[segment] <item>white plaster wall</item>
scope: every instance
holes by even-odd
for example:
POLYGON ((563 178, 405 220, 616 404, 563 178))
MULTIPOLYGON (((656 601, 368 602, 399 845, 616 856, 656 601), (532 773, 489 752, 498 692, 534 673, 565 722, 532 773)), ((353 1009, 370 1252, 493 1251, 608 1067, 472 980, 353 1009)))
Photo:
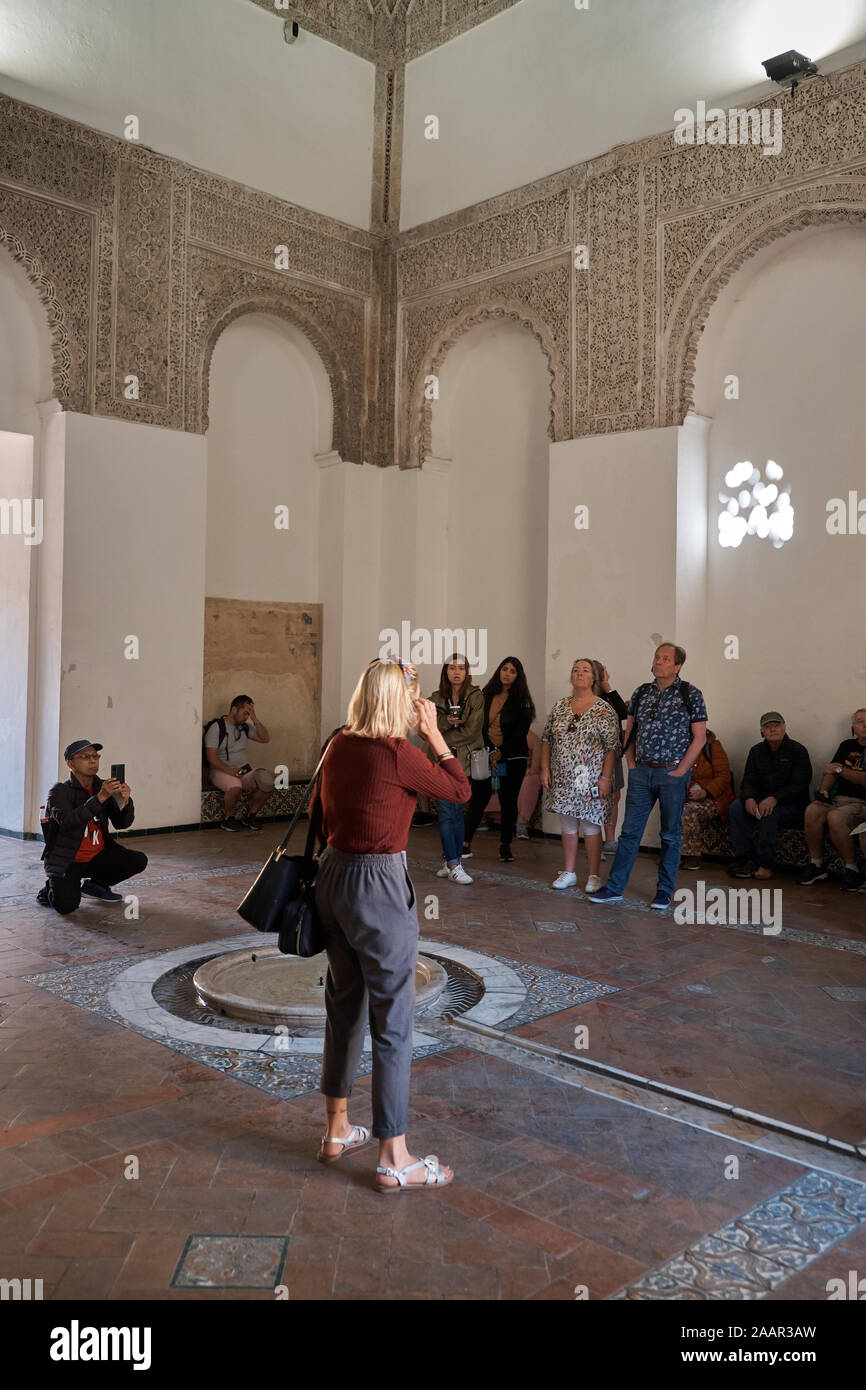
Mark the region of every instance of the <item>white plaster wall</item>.
POLYGON ((104 743, 100 773, 107 775, 112 762, 124 762, 135 801, 137 828, 197 822, 200 818, 201 718, 204 591, 205 440, 192 434, 69 413, 66 417, 62 667, 59 747, 55 754, 58 773, 68 777, 61 751, 70 740, 83 736, 104 743), (139 638, 140 659, 125 659, 124 640, 132 634, 139 638))
POLYGON ((853 0, 783 0, 726 0, 724 5, 686 0, 593 0, 580 10, 572 0, 525 0, 407 66, 401 224, 406 229, 527 183, 645 136, 672 130, 675 111, 702 99, 710 106, 770 96, 779 91, 764 76, 761 60, 794 46, 819 62, 823 74, 862 55, 866 35, 866 8, 853 0), (425 137, 428 115, 439 117, 439 139, 425 137))
POLYGON ((39 834, 39 809, 58 774, 58 749, 65 746, 60 744, 63 593, 65 460, 67 424, 70 418, 55 399, 40 406, 41 439, 39 491, 44 501, 44 538, 36 560, 38 572, 31 593, 31 693, 29 701, 28 736, 27 831, 39 834))
POLYGON ((319 593, 323 608, 323 664, 322 727, 324 734, 345 721, 348 702, 362 669, 377 654, 381 596, 380 591, 381 556, 383 548, 391 545, 396 537, 387 535, 387 518, 382 507, 383 485, 388 472, 372 466, 342 462, 336 454, 319 459, 321 536, 319 567, 319 593))
MULTIPOLYGON (((18 516, 9 511, 4 519, 4 533, 0 535, 0 651, 0 746, 3 750, 3 774, 0 778, 0 827, 20 833, 24 829, 26 760, 25 751, 29 679, 31 567, 38 547, 27 543, 23 530, 32 530, 34 513, 22 509, 18 516)), ((0 495, 7 502, 33 498, 33 439, 31 435, 17 434, 0 430, 0 495)), ((37 529, 32 539, 39 538, 37 529)))
POLYGON ((0 496, 7 499, 42 499, 42 544, 26 546, 22 536, 0 535, 0 712, 0 741, 4 749, 4 776, 0 781, 0 827, 18 832, 33 828, 29 805, 30 760, 25 753, 34 732, 32 705, 35 686, 36 624, 40 569, 53 558, 54 520, 42 481, 42 429, 39 402, 47 401, 52 391, 51 341, 45 311, 27 274, 5 249, 0 248, 0 496))
POLYGON ((138 115, 142 145, 360 227, 369 227, 372 168, 373 65, 334 45, 302 32, 294 46, 283 43, 283 16, 271 15, 244 0, 150 0, 143 4, 72 0, 54 6, 34 5, 31 0, 0 0, 0 90, 123 139, 126 116, 138 115))
POLYGON ((305 336, 285 320, 266 314, 249 314, 232 322, 217 341, 212 359, 209 399, 206 592, 211 596, 262 601, 318 602, 319 478, 315 455, 331 449, 331 394, 325 367, 305 336), (289 506, 289 531, 274 528, 275 506, 289 506))
POLYGON ((440 372, 440 398, 433 408, 433 454, 450 458, 447 537, 443 539, 443 560, 447 555, 447 599, 438 627, 483 629, 487 635, 487 670, 474 677, 482 685, 508 654, 522 659, 537 704, 542 696, 544 675, 544 617, 547 601, 548 548, 547 531, 548 428, 550 393, 547 361, 530 331, 506 320, 491 320, 468 331, 449 352, 440 372))
MULTIPOLYGON (((672 428, 605 435, 550 445, 549 558, 550 578, 547 612, 547 637, 542 725, 555 701, 570 692, 570 671, 574 659, 585 655, 605 661, 613 684, 626 701, 637 686, 651 677, 651 664, 657 636, 679 641, 675 631, 679 430, 672 428), (575 529, 575 507, 588 507, 588 529, 575 529)), ((694 669, 691 659, 683 675, 702 686, 702 673, 694 669)), ((658 844, 654 817, 643 842, 658 844)), ((545 815, 545 830, 558 831, 558 818, 545 815)))
POLYGON ((709 317, 707 351, 698 353, 698 378, 702 408, 714 417, 709 438, 708 577, 705 674, 711 725, 727 746, 739 777, 748 747, 759 739, 758 720, 765 709, 780 709, 787 721, 790 733, 809 747, 814 767, 823 766, 841 737, 849 736, 849 713, 866 703, 866 648, 862 610, 866 581, 866 535, 829 536, 826 529, 828 499, 855 491, 865 500, 866 374, 866 229, 840 226, 780 241, 762 258, 756 275, 748 265, 742 279, 732 283, 709 317), (747 536, 738 550, 722 549, 717 543, 718 492, 729 467, 746 458, 762 469, 768 457, 782 465, 796 512, 794 537, 777 551, 769 541, 747 536), (739 400, 725 400, 722 381, 729 372, 739 375, 739 400), (739 636, 740 660, 724 660, 724 638, 739 636))

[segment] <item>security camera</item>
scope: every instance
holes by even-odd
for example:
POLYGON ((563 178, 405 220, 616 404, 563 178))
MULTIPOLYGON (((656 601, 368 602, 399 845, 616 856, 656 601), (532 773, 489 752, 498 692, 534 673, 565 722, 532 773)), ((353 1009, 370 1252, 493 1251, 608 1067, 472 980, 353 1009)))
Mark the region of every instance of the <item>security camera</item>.
POLYGON ((292 44, 297 40, 299 33, 299 25, 297 21, 291 18, 289 18, 284 21, 283 31, 284 39, 287 44, 292 44))

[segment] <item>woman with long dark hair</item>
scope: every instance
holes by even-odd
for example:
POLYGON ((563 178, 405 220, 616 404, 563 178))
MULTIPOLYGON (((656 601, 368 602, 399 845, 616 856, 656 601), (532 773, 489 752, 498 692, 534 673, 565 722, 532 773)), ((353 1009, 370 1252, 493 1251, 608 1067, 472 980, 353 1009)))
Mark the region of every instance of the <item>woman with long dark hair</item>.
POLYGON ((513 655, 502 661, 483 690, 484 704, 483 743, 491 748, 490 759, 491 775, 483 779, 472 779, 472 797, 466 813, 464 857, 471 851, 471 842, 492 792, 492 778, 498 779, 498 794, 501 811, 499 856, 505 863, 513 860, 511 846, 517 821, 518 794, 525 774, 528 756, 527 734, 536 713, 522 662, 513 655))
MULTIPOLYGON (((448 747, 454 752, 465 774, 469 778, 471 752, 483 749, 484 698, 479 687, 474 686, 466 656, 455 651, 441 669, 439 686, 430 697, 436 709, 438 728, 448 747)), ((470 884, 473 880, 464 870, 461 863, 464 846, 464 809, 462 804, 440 799, 438 803, 438 822, 445 863, 436 875, 459 884, 470 884)))
POLYGON ((373 1135, 379 1142, 376 1190, 387 1193, 448 1184, 454 1174, 433 1156, 416 1160, 407 1149, 406 1136, 413 1031, 418 928, 415 893, 407 872, 405 851, 417 791, 458 804, 469 800, 470 789, 462 767, 438 730, 435 707, 419 697, 415 670, 398 661, 375 659, 363 672, 349 704, 347 724, 333 737, 321 771, 322 831, 328 843, 321 855, 315 885, 316 906, 324 931, 329 965, 325 990, 326 1024, 321 1090, 325 1097, 327 1127, 319 1151, 320 1162, 331 1163, 369 1143, 370 1130, 348 1122, 347 1106, 369 1019, 373 1059, 372 1079, 373 1135), (425 739, 436 766, 405 738, 411 726, 425 739))

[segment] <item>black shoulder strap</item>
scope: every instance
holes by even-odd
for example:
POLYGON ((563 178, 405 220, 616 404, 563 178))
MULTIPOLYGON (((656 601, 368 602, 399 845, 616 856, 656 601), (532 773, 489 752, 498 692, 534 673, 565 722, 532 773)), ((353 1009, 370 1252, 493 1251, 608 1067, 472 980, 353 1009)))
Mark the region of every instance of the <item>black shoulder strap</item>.
POLYGON ((693 689, 689 682, 681 681, 679 689, 681 698, 685 709, 691 722, 692 716, 693 705, 692 692, 693 689))
POLYGON ((277 859, 285 853, 292 834, 307 804, 314 787, 316 788, 315 800, 312 808, 305 852, 305 858, 312 859, 315 840, 321 826, 322 812, 320 793, 320 778, 325 759, 335 737, 341 731, 338 727, 329 738, 312 777, 303 792, 286 834, 276 851, 277 859))
POLYGON ((632 717, 633 721, 630 733, 623 748, 623 754, 625 753, 633 741, 636 741, 636 737, 638 724, 637 713, 643 693, 654 683, 648 682, 640 686, 633 697, 635 709, 635 713, 632 717))

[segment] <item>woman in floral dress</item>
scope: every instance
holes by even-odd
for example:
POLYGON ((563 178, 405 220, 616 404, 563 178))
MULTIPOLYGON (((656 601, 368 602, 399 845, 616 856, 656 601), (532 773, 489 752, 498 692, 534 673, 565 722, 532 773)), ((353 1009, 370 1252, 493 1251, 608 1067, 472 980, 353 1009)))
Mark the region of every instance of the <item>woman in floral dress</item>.
POLYGON ((602 846, 602 830, 612 813, 612 777, 614 765, 620 750, 620 732, 616 714, 600 695, 593 663, 590 659, 577 659, 571 671, 572 695, 557 702, 550 713, 542 737, 542 786, 546 789, 545 809, 559 814, 561 822, 564 868, 552 884, 555 889, 574 887, 578 834, 583 832, 589 868, 586 892, 597 892, 601 885, 599 874, 602 846))

